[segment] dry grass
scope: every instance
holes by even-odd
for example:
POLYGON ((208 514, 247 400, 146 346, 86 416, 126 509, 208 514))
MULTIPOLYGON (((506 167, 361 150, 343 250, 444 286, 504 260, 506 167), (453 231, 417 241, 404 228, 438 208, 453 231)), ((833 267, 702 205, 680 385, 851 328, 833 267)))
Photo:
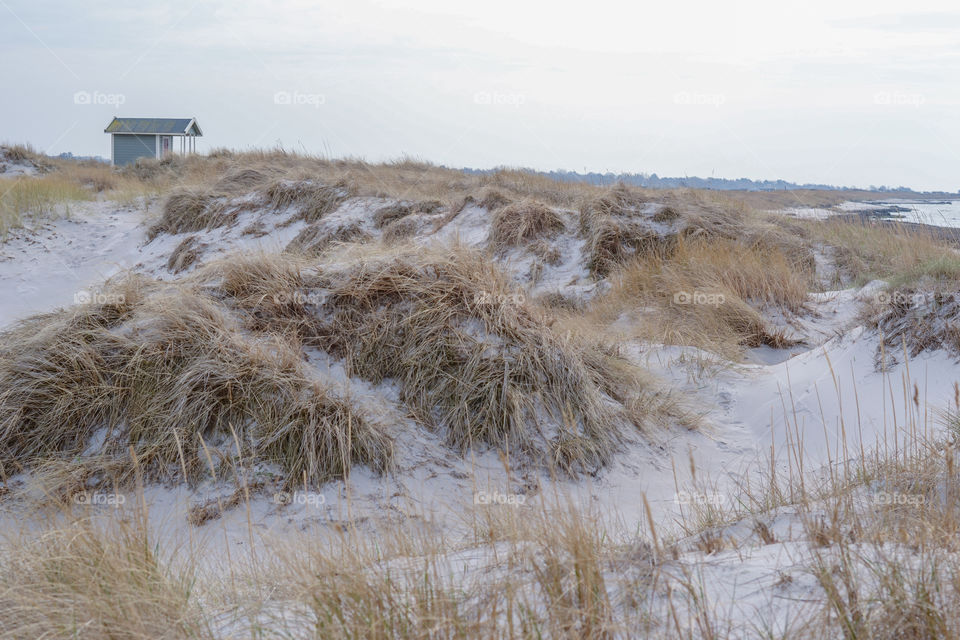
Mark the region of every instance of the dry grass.
POLYGON ((207 245, 199 241, 194 234, 183 239, 171 253, 167 262, 167 269, 175 274, 182 272, 193 266, 202 255, 207 245))
POLYGON ((811 569, 826 595, 825 623, 847 638, 900 638, 923 639, 960 637, 960 574, 956 571, 954 557, 960 549, 960 516, 957 499, 960 495, 960 485, 954 468, 955 442, 936 443, 920 441, 902 451, 882 453, 872 460, 858 459, 856 473, 835 474, 817 493, 821 498, 803 496, 801 504, 807 505, 806 527, 820 548, 815 550, 811 569), (898 497, 878 502, 875 496, 857 496, 866 487, 880 488, 881 495, 898 497))
POLYGON ((201 231, 231 224, 236 220, 238 213, 236 208, 229 208, 225 197, 214 193, 200 193, 193 191, 182 191, 170 195, 165 201, 161 219, 149 229, 147 237, 150 241, 162 233, 176 234, 201 231))
POLYGON ((259 181, 267 180, 267 175, 254 169, 243 171, 234 171, 219 181, 213 189, 191 187, 174 192, 165 200, 162 217, 149 230, 147 237, 149 241, 162 233, 175 234, 207 230, 234 224, 241 212, 259 207, 269 207, 279 213, 293 209, 293 215, 286 220, 285 225, 301 219, 312 225, 335 209, 350 195, 343 186, 328 186, 308 180, 294 181, 275 179, 264 187, 259 181), (261 191, 245 192, 246 185, 261 186, 261 191), (248 196, 241 201, 236 198, 241 195, 248 196))
POLYGON ((575 208, 585 196, 600 192, 601 188, 579 183, 564 183, 518 170, 505 169, 489 175, 469 175, 460 171, 411 160, 372 164, 357 160, 333 160, 276 150, 244 151, 214 150, 207 156, 171 156, 162 160, 142 160, 123 169, 120 173, 143 183, 168 189, 178 186, 236 194, 253 189, 266 188, 281 179, 335 186, 353 195, 394 198, 423 209, 425 203, 434 211, 438 204, 453 207, 469 199, 491 209, 529 197, 553 206, 575 208))
POLYGON ((783 328, 772 329, 764 319, 765 312, 789 318, 804 312, 808 292, 815 284, 815 262, 809 241, 802 230, 756 213, 727 195, 692 192, 668 192, 655 195, 617 185, 587 203, 580 210, 580 230, 584 236, 588 265, 595 278, 609 280, 611 288, 592 302, 584 319, 569 318, 563 322, 573 327, 587 325, 622 336, 624 313, 632 320, 631 336, 658 343, 694 345, 736 360, 744 347, 785 347, 792 343, 783 328))
POLYGON ((144 523, 135 519, 132 523, 114 522, 104 525, 85 520, 76 520, 57 527, 48 527, 38 534, 21 533, 19 539, 8 536, 0 545, 0 638, 53 638, 128 639, 203 638, 211 636, 193 589, 191 558, 183 558, 175 569, 170 557, 160 555, 155 540, 149 537, 144 523))
POLYGON ((836 280, 851 281, 855 284, 862 284, 875 279, 886 279, 894 286, 912 285, 925 278, 954 281, 960 280, 960 253, 951 244, 916 226, 878 224, 868 221, 844 219, 802 223, 813 238, 833 248, 833 256, 840 273, 836 280))
POLYGON ((28 170, 33 169, 40 175, 50 172, 58 161, 38 151, 30 144, 6 144, 0 144, 0 172, 2 172, 7 164, 20 165, 28 170))
POLYGON ((768 328, 760 309, 790 314, 802 312, 813 275, 781 252, 745 246, 736 241, 714 238, 677 241, 668 258, 656 253, 632 261, 614 275, 612 290, 592 303, 590 312, 601 326, 613 322, 625 312, 636 316, 637 337, 664 344, 694 345, 735 359, 741 348, 765 345, 781 347, 791 343, 781 330, 768 328))
MULTIPOLYGON (((956 443, 923 441, 920 422, 906 420, 901 427, 918 438, 909 447, 854 456, 815 475, 792 472, 758 473, 739 486, 736 498, 724 502, 732 511, 706 520, 687 513, 696 524, 681 540, 657 528, 620 530, 601 515, 548 495, 532 504, 454 506, 467 527, 460 535, 441 535, 438 523, 420 516, 363 525, 357 522, 263 539, 262 552, 234 553, 229 563, 204 572, 196 560, 211 554, 203 546, 180 550, 176 562, 166 541, 149 539, 142 519, 115 518, 106 526, 47 518, 37 531, 0 544, 0 637, 87 635, 91 637, 206 637, 265 636, 327 638, 495 638, 742 637, 913 639, 956 638, 960 632, 960 583, 954 554, 960 550, 960 481, 955 467, 956 443), (723 565, 744 562, 754 577, 757 557, 724 524, 784 514, 787 506, 800 517, 800 542, 779 552, 790 557, 792 575, 783 574, 774 586, 756 578, 750 585, 769 590, 770 602, 791 612, 785 629, 754 616, 736 618, 721 604, 736 596, 710 578, 723 565), (909 504, 877 503, 861 492, 879 489, 923 499, 909 504), (815 581, 802 590, 783 593, 806 571, 815 581)), ((786 544, 797 539, 775 540, 767 526, 752 525, 763 545, 786 544)), ((796 461, 804 455, 797 441, 788 442, 786 456, 796 461)), ((239 490, 223 500, 239 504, 249 495, 239 490)), ((216 517, 220 506, 212 503, 198 517, 216 517)), ((903 416, 919 415, 908 407, 903 416)))
POLYGON ((902 288, 892 291, 878 291, 864 306, 860 318, 865 325, 880 332, 883 338, 886 351, 877 354, 877 362, 888 366, 898 360, 902 350, 906 350, 909 357, 914 357, 926 351, 931 352, 943 349, 960 355, 960 301, 953 287, 944 287, 941 283, 919 287, 902 288))
POLYGON ((747 247, 755 248, 762 252, 783 254, 786 259, 807 271, 814 270, 814 259, 808 245, 798 227, 788 227, 785 222, 764 216, 750 209, 742 202, 726 194, 693 191, 689 190, 652 193, 619 185, 601 193, 594 199, 584 203, 580 210, 580 229, 587 241, 588 267, 596 277, 605 277, 630 260, 647 257, 668 258, 680 239, 718 239, 733 240, 747 247))
POLYGON ((565 225, 562 218, 552 209, 542 203, 532 200, 527 200, 505 206, 496 210, 492 218, 490 238, 493 246, 500 248, 525 245, 538 238, 551 235, 563 230, 565 225))
POLYGON ((389 466, 392 444, 379 425, 371 422, 347 400, 304 374, 301 354, 281 339, 246 336, 228 308, 198 286, 146 282, 135 278, 117 283, 102 294, 105 304, 98 302, 29 319, 0 336, 3 347, 0 365, 0 461, 5 473, 46 460, 81 456, 95 429, 108 430, 102 450, 83 456, 90 466, 102 469, 98 482, 128 481, 132 470, 129 459, 120 478, 115 476, 117 458, 125 460, 131 447, 146 470, 159 477, 186 475, 187 479, 198 478, 211 463, 207 449, 229 445, 223 460, 244 459, 274 463, 285 469, 289 478, 317 484, 346 475, 354 462, 382 470, 389 466))
POLYGON ((606 347, 557 335, 536 306, 528 303, 490 259, 480 253, 456 248, 431 252, 408 248, 382 255, 360 247, 352 260, 336 254, 333 266, 292 253, 231 256, 175 283, 161 283, 134 277, 112 283, 92 303, 27 320, 0 337, 0 460, 5 474, 53 459, 82 456, 85 476, 100 482, 127 481, 130 473, 116 477, 130 446, 152 476, 198 478, 209 464, 207 446, 219 452, 215 466, 237 467, 237 458, 279 464, 291 482, 305 477, 312 485, 346 475, 353 463, 384 470, 390 461, 391 439, 349 401, 306 375, 301 348, 317 345, 346 360, 348 371, 376 382, 395 378, 421 423, 442 428, 450 444, 461 451, 483 443, 513 454, 520 460, 574 473, 605 465, 622 439, 674 410, 639 371, 606 347), (96 430, 107 429, 105 443, 95 455, 83 453, 96 430))
POLYGON ((85 201, 101 197, 131 205, 144 197, 153 197, 158 193, 159 185, 145 183, 134 176, 126 175, 103 162, 66 160, 44 156, 27 145, 0 146, 0 165, 5 161, 34 167, 37 173, 11 178, 0 178, 0 239, 5 238, 10 229, 28 226, 32 221, 58 217, 69 213, 71 203, 85 201))
MULTIPOLYGON (((770 460, 760 464, 720 505, 697 505, 684 518, 693 524, 686 535, 698 535, 706 529, 735 531, 738 524, 763 516, 794 514, 803 529, 796 548, 807 557, 807 568, 821 590, 811 615, 795 621, 796 637, 891 638, 960 638, 960 573, 956 569, 956 554, 960 552, 960 476, 957 472, 959 391, 949 412, 924 406, 917 386, 906 373, 889 374, 888 387, 893 394, 896 383, 904 401, 889 415, 885 414, 882 433, 875 442, 864 442, 860 416, 836 417, 845 442, 836 444, 832 462, 819 469, 804 453, 803 418, 795 412, 788 416, 786 450, 770 451, 770 460), (934 415, 948 427, 945 431, 934 430, 934 415)), ((768 527, 753 529, 764 544, 774 543, 768 527)), ((702 480, 693 491, 707 493, 710 485, 702 480)), ((785 391, 783 401, 788 402, 792 392, 785 391)))
POLYGON ((308 180, 291 182, 280 180, 270 185, 264 192, 269 205, 278 210, 284 210, 291 207, 297 208, 294 219, 303 220, 308 223, 315 223, 328 213, 333 212, 350 194, 342 180, 332 186, 308 180))
POLYGON ((315 333, 318 320, 311 311, 316 306, 309 303, 311 298, 305 293, 320 284, 311 257, 297 252, 274 253, 235 254, 199 269, 195 276, 196 281, 212 287, 231 300, 245 328, 263 334, 264 338, 281 340, 290 344, 291 348, 298 349, 315 333))
POLYGON ((638 598, 655 582, 658 569, 648 550, 638 546, 625 553, 596 525, 595 516, 568 505, 528 508, 470 509, 476 533, 454 541, 433 537, 431 528, 415 519, 396 525, 391 532, 364 532, 354 527, 269 538, 264 554, 235 553, 232 562, 213 573, 200 567, 210 553, 205 545, 179 548, 175 556, 168 540, 152 538, 146 512, 120 512, 132 521, 111 521, 100 526, 89 520, 45 521, 34 536, 9 537, 0 547, 0 637, 160 638, 267 637, 338 638, 415 638, 536 637, 597 639, 623 636, 649 624, 639 610, 619 593, 636 588, 638 598), (467 573, 456 557, 465 552, 483 557, 483 564, 467 573))
POLYGON ((580 205, 580 231, 586 237, 587 265, 594 277, 603 278, 635 255, 642 255, 649 250, 655 250, 670 241, 643 220, 637 220, 638 214, 637 208, 645 203, 640 192, 619 185, 601 193, 596 198, 580 205))
POLYGON ((107 164, 93 161, 77 161, 50 159, 49 177, 56 176, 77 184, 97 196, 127 205, 133 205, 158 197, 170 185, 145 182, 107 164))
POLYGON ((391 223, 383 228, 382 239, 386 244, 394 244, 414 236, 420 228, 418 221, 410 218, 402 218, 391 223))
POLYGON ((43 157, 31 144, 5 144, 0 147, 0 160, 17 163, 29 163, 31 164, 43 162, 43 157))
POLYGON ((612 216, 603 216, 590 221, 587 239, 587 249, 589 257, 587 265, 591 273, 599 279, 606 277, 619 267, 634 258, 655 255, 663 255, 669 253, 676 239, 675 235, 664 236, 643 223, 637 221, 620 219, 612 216))
POLYGON ((287 246, 284 250, 305 253, 320 254, 336 245, 358 242, 364 242, 370 240, 371 236, 358 221, 333 227, 326 227, 315 224, 305 227, 287 246))
POLYGON ((271 167, 250 168, 238 167, 227 170, 223 176, 215 183, 215 190, 226 193, 245 193, 265 188, 274 183, 278 177, 278 172, 271 167))
POLYGON ((432 200, 413 203, 400 202, 384 206, 376 210, 373 215, 373 220, 376 228, 381 229, 412 214, 433 214, 438 212, 444 205, 438 200, 432 200))
POLYGON ((34 221, 69 215, 69 203, 90 200, 93 196, 91 192, 71 180, 54 174, 38 177, 0 178, 0 238, 5 238, 10 230, 22 227, 34 221))
MULTIPOLYGON (((316 380, 303 363, 304 347, 321 347, 342 358, 349 373, 374 382, 392 381, 417 420, 440 431, 460 451, 481 443, 504 450, 504 458, 570 471, 596 471, 634 430, 677 417, 641 372, 607 346, 563 333, 557 315, 602 328, 630 313, 643 339, 705 347, 734 357, 742 347, 788 343, 761 314, 801 314, 813 279, 810 241, 832 244, 851 277, 954 278, 955 253, 921 238, 868 226, 771 222, 726 195, 646 192, 555 183, 516 171, 478 177, 411 161, 381 165, 305 158, 280 152, 222 153, 143 164, 106 176, 81 176, 84 192, 116 193, 129 180, 160 188, 181 185, 156 232, 178 233, 231 222, 220 203, 255 189, 269 206, 311 223, 291 246, 324 253, 234 256, 168 284, 132 278, 113 282, 105 291, 110 300, 30 319, 0 337, 0 478, 30 467, 62 494, 129 481, 137 460, 148 477, 198 478, 203 475, 244 477, 253 464, 279 465, 289 486, 343 478, 355 464, 388 469, 393 445, 386 429, 360 410, 349 396, 316 380), (362 237, 355 226, 322 230, 316 223, 353 194, 442 203, 453 216, 468 201, 491 210, 498 243, 527 245, 553 259, 539 241, 562 228, 545 212, 578 206, 595 276, 609 276, 611 288, 583 311, 580 301, 551 295, 531 303, 484 252, 342 245, 362 237), (101 427, 108 431, 99 452, 86 451, 101 427), (697 303, 697 293, 723 297, 719 304, 697 303)), ((188 562, 172 564, 143 531, 51 522, 35 536, 0 544, 0 637, 206 637, 227 610, 248 617, 250 634, 316 637, 719 637, 738 635, 705 595, 711 585, 684 564, 686 549, 650 524, 615 537, 592 515, 568 506, 467 508, 473 539, 448 537, 418 516, 380 528, 350 519, 337 530, 289 541, 250 561, 249 574, 204 576, 188 562)), ((815 482, 794 472, 746 481, 732 508, 687 514, 691 548, 716 560, 738 544, 722 526, 746 517, 753 523, 769 517, 771 508, 792 506, 800 513, 819 590, 807 594, 813 614, 782 635, 792 637, 956 637, 960 599, 953 559, 960 539, 955 443, 948 441, 859 456, 843 449, 815 482), (925 498, 921 507, 857 502, 875 486, 925 498)), ((416 231, 416 205, 401 204, 375 221, 393 240, 416 231)), ((249 485, 220 501, 201 503, 194 512, 198 525, 247 500, 249 485)), ((193 262, 193 235, 170 258, 174 272, 193 262)), ((764 545, 787 543, 765 525, 750 525, 764 545)), ((931 324, 922 335, 947 335, 931 324)))
MULTIPOLYGON (((329 319, 319 327, 317 338, 322 347, 346 360, 349 370, 376 383, 391 377, 401 385, 403 400, 416 410, 419 419, 428 424, 443 424, 450 443, 461 450, 481 442, 570 470, 596 467, 607 461, 623 434, 621 427, 627 421, 643 422, 642 417, 611 407, 601 399, 604 392, 622 402, 644 389, 639 373, 625 366, 615 372, 620 381, 614 381, 610 363, 617 359, 590 346, 573 343, 553 333, 535 307, 530 306, 497 267, 481 253, 456 248, 429 252, 403 249, 390 256, 363 256, 344 266, 322 271, 328 293, 320 313, 329 319), (559 431, 545 439, 541 434, 550 422, 561 425, 559 431)), ((634 412, 653 411, 653 406, 635 406, 634 412)))
POLYGON ((327 638, 375 637, 380 638, 437 638, 507 637, 603 638, 628 630, 626 620, 616 620, 604 569, 615 557, 601 530, 576 509, 560 507, 552 509, 523 509, 516 513, 506 511, 482 513, 484 533, 496 531, 495 537, 450 546, 429 537, 428 531, 407 525, 388 538, 368 537, 354 533, 330 538, 329 546, 296 547, 291 555, 284 554, 274 572, 288 577, 293 598, 310 603, 315 635, 327 638), (492 570, 468 574, 462 583, 452 577, 462 570, 450 562, 458 547, 486 554, 492 551, 499 544, 498 556, 485 558, 492 570))

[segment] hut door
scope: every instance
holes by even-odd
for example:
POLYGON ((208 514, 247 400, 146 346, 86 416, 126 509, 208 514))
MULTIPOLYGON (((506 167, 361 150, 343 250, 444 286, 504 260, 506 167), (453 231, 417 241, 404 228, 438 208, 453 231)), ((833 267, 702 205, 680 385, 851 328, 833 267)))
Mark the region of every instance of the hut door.
POLYGON ((172 150, 172 136, 161 136, 161 157, 168 155, 172 150))

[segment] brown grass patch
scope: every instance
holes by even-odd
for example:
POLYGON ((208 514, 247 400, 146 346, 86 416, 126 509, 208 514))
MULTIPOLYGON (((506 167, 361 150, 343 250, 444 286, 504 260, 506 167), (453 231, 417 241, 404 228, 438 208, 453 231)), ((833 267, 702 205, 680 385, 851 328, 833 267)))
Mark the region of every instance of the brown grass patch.
POLYGON ((412 203, 396 203, 384 206, 375 211, 373 215, 374 224, 376 228, 381 229, 412 214, 433 214, 439 211, 444 205, 438 200, 431 200, 412 203))
POLYGON ((265 191, 265 195, 269 203, 274 209, 283 210, 292 207, 296 208, 296 215, 290 220, 303 220, 310 224, 318 221, 327 214, 335 210, 350 196, 350 192, 343 184, 329 185, 321 184, 311 180, 304 180, 292 182, 281 180, 270 185, 265 191))
POLYGON ((833 248, 833 258, 844 280, 849 280, 858 285, 877 279, 887 280, 895 287, 914 285, 925 278, 954 282, 960 281, 960 254, 955 246, 920 227, 880 224, 869 221, 842 219, 799 223, 813 238, 833 248))
MULTIPOLYGON (((401 383, 403 398, 426 424, 446 424, 449 442, 460 450, 481 442, 571 469, 594 468, 607 460, 623 434, 619 427, 633 418, 620 409, 604 404, 602 394, 617 395, 623 388, 612 381, 611 356, 593 352, 593 347, 569 342, 553 333, 534 308, 526 304, 501 271, 482 254, 456 249, 446 251, 397 253, 394 257, 362 260, 348 267, 323 273, 329 290, 323 309, 330 318, 320 329, 318 338, 325 349, 345 358, 351 370, 375 382, 391 377, 401 383), (560 424, 560 432, 543 442, 544 421, 560 424)), ((637 372, 627 367, 615 373, 624 385, 635 383, 634 393, 644 387, 637 372)))
POLYGON ((768 329, 758 309, 777 309, 791 313, 802 313, 813 275, 778 251, 744 246, 735 241, 716 238, 677 241, 668 257, 656 253, 635 259, 614 275, 612 290, 594 303, 592 312, 611 321, 629 310, 639 314, 637 325, 646 339, 669 344, 688 344, 716 351, 730 357, 736 357, 741 347, 771 346, 778 347, 788 346, 791 342, 781 331, 768 329))
POLYGON ((161 219, 148 230, 147 239, 152 240, 162 233, 176 234, 201 231, 229 225, 235 222, 239 211, 235 208, 229 208, 225 197, 214 193, 200 193, 193 191, 182 191, 173 194, 166 199, 161 219))
POLYGON ((208 244, 199 242, 196 235, 190 235, 180 242, 170 255, 167 262, 167 269, 174 274, 180 273, 186 270, 196 263, 206 248, 208 244))
POLYGON ((500 248, 523 245, 542 236, 554 234, 564 229, 563 218, 552 209, 542 203, 532 200, 526 200, 519 203, 511 204, 498 209, 494 213, 491 224, 491 241, 495 247, 500 248))
POLYGON ((306 226, 287 246, 284 251, 292 251, 306 253, 320 254, 335 245, 370 241, 372 235, 364 229, 362 224, 358 222, 339 225, 333 228, 316 225, 306 226))
POLYGON ((168 558, 159 555, 157 542, 147 536, 145 523, 137 519, 133 524, 116 523, 101 525, 81 520, 67 523, 58 528, 48 527, 40 533, 0 545, 0 632, 5 637, 20 638, 149 639, 167 639, 209 637, 209 628, 203 618, 202 609, 193 599, 192 566, 185 560, 176 571, 168 558))
MULTIPOLYGON (((381 471, 389 465, 392 447, 385 433, 343 398, 304 373, 301 354, 281 339, 263 339, 246 334, 223 305, 202 289, 191 285, 153 283, 135 280, 117 283, 107 294, 112 303, 86 305, 33 318, 0 335, 4 347, 0 359, 0 465, 7 469, 36 464, 47 458, 81 456, 95 429, 106 429, 116 447, 94 453, 92 464, 105 457, 126 457, 131 446, 144 467, 160 478, 185 474, 189 480, 209 471, 204 444, 231 441, 235 433, 244 459, 276 463, 287 470, 291 479, 318 484, 347 474, 352 463, 366 464, 381 471)), ((225 275, 221 290, 241 302, 257 295, 255 276, 245 280, 235 273, 225 275)), ((128 460, 126 476, 112 480, 127 481, 132 468, 128 460)))
POLYGON ((407 218, 393 221, 383 228, 382 238, 385 243, 393 243, 414 236, 419 228, 419 224, 417 220, 407 218))

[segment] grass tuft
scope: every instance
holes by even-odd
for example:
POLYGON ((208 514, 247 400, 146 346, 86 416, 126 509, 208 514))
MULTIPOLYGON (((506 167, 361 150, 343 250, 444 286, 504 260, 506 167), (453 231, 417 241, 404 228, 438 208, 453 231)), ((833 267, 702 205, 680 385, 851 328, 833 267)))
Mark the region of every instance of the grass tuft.
MULTIPOLYGON (((382 471, 390 465, 392 443, 381 426, 369 420, 344 397, 309 377, 303 368, 301 354, 282 339, 246 335, 229 308, 203 288, 187 283, 164 284, 134 280, 116 284, 101 295, 109 303, 84 305, 31 319, 0 335, 0 465, 5 471, 38 464, 45 460, 80 456, 94 465, 126 456, 131 446, 144 467, 158 477, 182 477, 193 481, 208 471, 205 447, 217 448, 232 441, 237 433, 242 458, 276 464, 286 470, 289 480, 319 484, 345 475, 355 462, 382 471), (85 451, 95 431, 106 431, 98 451, 85 451)), ((236 272, 224 274, 223 289, 245 301, 257 296, 257 273, 242 278, 236 272)), ((132 467, 128 461, 123 478, 100 477, 100 482, 127 481, 132 467)))
POLYGON ((608 460, 622 434, 620 427, 628 420, 624 409, 605 399, 615 386, 605 365, 613 356, 555 335, 533 306, 528 305, 495 265, 481 253, 455 248, 426 254, 408 249, 378 258, 367 258, 321 272, 328 292, 320 314, 327 319, 319 327, 318 341, 325 349, 345 359, 349 369, 376 383, 392 377, 402 386, 402 397, 426 424, 445 424, 449 443, 462 450, 481 442, 569 470, 596 468, 608 460), (544 437, 550 422, 560 427, 544 437))
POLYGON ((13 638, 153 639, 211 637, 209 625, 193 595, 192 568, 188 562, 175 569, 169 558, 159 556, 157 541, 148 536, 143 522, 99 524, 86 520, 76 520, 58 528, 48 527, 42 533, 19 540, 8 540, 0 545, 0 635, 13 638))
POLYGON ((207 192, 200 193, 190 190, 173 193, 165 202, 161 219, 149 229, 147 236, 148 240, 152 240, 162 233, 175 234, 207 230, 232 224, 236 219, 238 212, 234 209, 228 209, 226 198, 219 194, 207 192))
POLYGON ((443 204, 437 200, 432 200, 413 203, 408 203, 400 202, 384 206, 375 211, 373 215, 374 224, 376 228, 381 229, 412 214, 434 214, 442 208, 443 204))
POLYGON ((72 180, 59 175, 47 175, 39 177, 0 178, 0 239, 6 238, 10 230, 25 226, 33 221, 59 217, 68 215, 70 202, 90 200, 94 196, 88 189, 72 180))
POLYGON ((530 200, 512 204, 496 210, 491 221, 491 241, 495 247, 500 248, 523 245, 542 236, 554 234, 564 229, 563 219, 554 210, 542 203, 530 200))
POLYGON ((304 180, 292 182, 284 180, 273 182, 264 192, 270 206, 278 210, 283 210, 294 206, 297 211, 294 219, 303 220, 308 223, 313 223, 318 221, 327 214, 335 210, 350 195, 350 191, 342 184, 329 186, 309 180, 304 180))

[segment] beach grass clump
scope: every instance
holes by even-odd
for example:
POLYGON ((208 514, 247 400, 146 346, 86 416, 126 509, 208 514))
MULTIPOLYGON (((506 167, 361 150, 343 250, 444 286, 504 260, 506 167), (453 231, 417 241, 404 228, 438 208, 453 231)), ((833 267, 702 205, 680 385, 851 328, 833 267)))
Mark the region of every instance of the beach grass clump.
POLYGON ((744 245, 740 242, 721 238, 692 237, 675 241, 668 255, 656 252, 632 258, 611 276, 611 289, 593 302, 590 312, 599 318, 616 319, 627 313, 635 319, 632 325, 638 337, 660 343, 692 345, 736 359, 744 348, 767 346, 778 348, 791 345, 793 341, 783 327, 773 327, 766 318, 770 315, 788 316, 803 313, 814 274, 794 263, 790 256, 771 246, 744 245))
POLYGON ((196 557, 183 558, 183 553, 160 548, 160 540, 148 533, 148 526, 140 517, 130 522, 120 519, 104 523, 86 519, 74 519, 56 526, 51 525, 7 535, 0 545, 0 635, 11 638, 73 638, 94 640, 212 638, 210 623, 195 595, 196 557))
POLYGON ((592 469, 606 462, 623 436, 622 426, 631 420, 623 408, 604 390, 609 371, 598 364, 608 358, 590 351, 595 348, 558 335, 490 259, 479 252, 458 248, 427 252, 407 249, 384 255, 371 255, 321 271, 327 295, 319 311, 323 318, 316 338, 326 350, 344 359, 350 371, 377 383, 391 378, 401 386, 403 399, 426 425, 443 425, 449 444, 460 450, 482 443, 570 470, 592 469))
POLYGON ((293 207, 296 211, 294 219, 312 223, 316 222, 339 207, 351 194, 349 189, 343 183, 330 185, 320 183, 313 180, 279 180, 274 182, 265 189, 264 194, 269 205, 277 210, 284 210, 293 207))
POLYGON ((381 229, 410 215, 417 214, 434 214, 443 207, 443 203, 438 200, 426 200, 428 201, 408 202, 399 202, 386 205, 376 210, 373 215, 374 224, 376 228, 381 229))
POLYGON ((350 243, 369 241, 373 236, 365 229, 362 223, 356 221, 337 225, 325 225, 321 223, 315 223, 303 228, 293 240, 286 246, 285 251, 312 254, 320 254, 333 246, 350 243))
POLYGON ((147 239, 152 240, 161 234, 177 234, 202 231, 226 226, 235 222, 239 212, 236 207, 229 207, 226 197, 216 192, 203 192, 192 190, 183 190, 171 194, 165 201, 161 218, 148 230, 147 239))
POLYGON ((68 215, 71 203, 91 200, 94 196, 93 192, 82 184, 55 174, 20 178, 0 178, 0 239, 5 238, 10 230, 23 227, 33 221, 54 219, 68 215))
MULTIPOLYGON (((96 296, 97 301, 26 320, 0 335, 0 462, 5 474, 52 459, 88 457, 92 465, 120 458, 127 460, 125 477, 100 480, 127 481, 133 468, 129 452, 155 477, 178 477, 193 481, 233 458, 277 464, 287 472, 289 481, 317 484, 345 475, 352 464, 365 464, 381 472, 389 466, 393 444, 382 427, 369 419, 343 394, 305 372, 301 352, 281 337, 247 333, 231 307, 213 291, 194 282, 160 283, 135 279, 116 283, 96 296), (102 433, 94 450, 87 451, 95 432, 102 433)), ((226 286, 246 301, 257 295, 257 275, 244 281, 234 274, 226 286)))
POLYGON ((501 248, 524 245, 538 238, 555 234, 563 230, 565 226, 562 217, 550 207, 534 200, 526 200, 497 209, 492 217, 490 237, 494 247, 501 248))

